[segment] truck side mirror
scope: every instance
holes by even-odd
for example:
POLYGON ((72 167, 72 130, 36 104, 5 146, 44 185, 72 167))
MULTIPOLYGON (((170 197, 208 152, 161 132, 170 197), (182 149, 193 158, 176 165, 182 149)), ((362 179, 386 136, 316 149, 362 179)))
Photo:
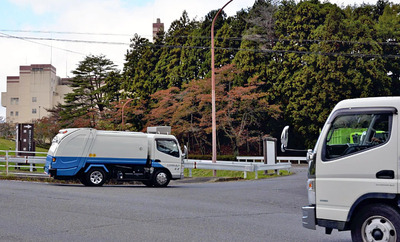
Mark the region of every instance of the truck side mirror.
POLYGON ((289 126, 285 126, 282 131, 281 136, 281 151, 284 152, 285 152, 288 145, 288 136, 289 126))

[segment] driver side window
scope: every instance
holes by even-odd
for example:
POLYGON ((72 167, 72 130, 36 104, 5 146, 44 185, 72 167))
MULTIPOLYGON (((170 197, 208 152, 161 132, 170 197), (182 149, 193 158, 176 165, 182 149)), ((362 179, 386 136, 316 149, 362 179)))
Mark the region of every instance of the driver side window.
POLYGON ((346 114, 337 116, 332 122, 325 141, 325 158, 328 160, 338 158, 377 146, 387 142, 390 136, 390 127, 392 115, 387 113, 377 114, 376 113, 370 114, 361 113, 363 114, 346 114))
POLYGON ((169 140, 159 139, 156 141, 157 150, 161 152, 175 157, 179 157, 179 151, 177 143, 173 140, 169 140))

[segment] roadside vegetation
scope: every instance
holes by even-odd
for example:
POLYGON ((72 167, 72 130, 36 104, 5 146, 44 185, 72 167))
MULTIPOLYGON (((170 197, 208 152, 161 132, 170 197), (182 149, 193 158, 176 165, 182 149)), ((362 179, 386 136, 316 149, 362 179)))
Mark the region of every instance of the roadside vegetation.
MULTIPOLYGON (((10 151, 9 154, 11 156, 15 156, 15 141, 9 140, 2 138, 0 138, 0 155, 3 156, 6 154, 6 150, 10 151)), ((18 164, 10 162, 9 163, 9 171, 16 172, 14 171, 23 172, 30 172, 30 169, 29 164, 25 164, 19 163, 18 168, 12 167, 18 164)), ((41 164, 33 167, 37 173, 42 173, 44 172, 43 165, 41 164)), ((0 162, 0 174, 4 173, 5 176, 5 174, 6 166, 5 168, 6 162, 0 162)), ((38 152, 47 152, 47 149, 37 147, 36 150, 38 152)), ((36 154, 36 156, 46 156, 46 154, 36 154)))
MULTIPOLYGON (((216 89, 218 152, 222 155, 262 155, 262 138, 267 135, 277 137, 284 126, 290 124, 294 133, 290 142, 297 142, 296 148, 308 148, 313 146, 321 128, 334 105, 343 99, 376 96, 391 96, 400 95, 400 4, 384 0, 377 0, 376 4, 367 4, 342 6, 316 0, 295 1, 291 0, 256 0, 253 6, 240 10, 233 16, 228 17, 224 12, 218 17, 215 26, 216 89)), ((115 64, 104 55, 86 56, 72 73, 71 86, 74 91, 65 97, 65 105, 60 105, 51 110, 52 115, 38 120, 35 126, 37 143, 48 143, 58 130, 65 127, 90 127, 98 129, 144 131, 148 126, 169 125, 181 144, 187 144, 190 154, 206 155, 211 153, 211 76, 210 33, 212 20, 217 10, 211 10, 207 15, 193 19, 186 10, 172 22, 169 29, 160 32, 153 42, 136 34, 131 39, 131 43, 126 53, 123 70, 118 70, 115 64)))
MULTIPOLYGON (((226 178, 226 180, 244 180, 244 172, 236 171, 228 171, 218 170, 217 173, 217 178, 226 178)), ((285 176, 290 175, 293 173, 286 170, 280 170, 278 174, 274 172, 276 171, 272 170, 266 174, 262 171, 258 171, 258 179, 271 178, 281 176, 285 176)), ((192 169, 192 176, 193 178, 198 177, 213 177, 213 171, 211 170, 197 169, 192 169)), ((255 179, 255 172, 247 172, 247 176, 246 180, 251 180, 255 179)), ((185 169, 185 173, 184 171, 185 178, 189 178, 189 169, 185 169)), ((219 180, 224 181, 224 179, 219 180)))
MULTIPOLYGON (((256 0, 253 6, 240 10, 233 16, 228 17, 224 12, 216 19, 215 30, 217 145, 218 155, 225 155, 223 160, 235 160, 238 155, 262 155, 263 139, 267 136, 278 137, 283 127, 290 123, 293 132, 290 147, 308 148, 313 146, 326 119, 334 105, 343 99, 376 96, 400 96, 400 4, 384 0, 377 0, 376 4, 368 4, 341 6, 317 0, 256 0)), ((130 45, 126 52, 123 70, 118 70, 115 64, 104 55, 84 57, 72 74, 70 85, 74 90, 65 97, 65 104, 57 106, 50 110, 51 115, 35 121, 35 140, 37 147, 48 147, 51 140, 60 129, 86 127, 107 130, 145 131, 148 126, 170 126, 181 144, 187 145, 191 157, 208 157, 211 153, 211 71, 210 38, 211 24, 217 10, 212 10, 200 19, 192 18, 186 10, 171 24, 169 29, 159 32, 153 43, 137 34, 131 37, 130 45)), ((14 124, 0 123, 0 136, 10 139, 13 135, 14 124)), ((15 143, 0 140, 0 149, 15 150, 15 143)), ((217 176, 230 177, 243 177, 243 173, 221 172, 217 176)), ((193 170, 193 176, 211 176, 210 171, 193 170)), ((253 174, 248 172, 248 179, 252 179, 253 174)), ((259 174, 259 178, 271 176, 259 174)))

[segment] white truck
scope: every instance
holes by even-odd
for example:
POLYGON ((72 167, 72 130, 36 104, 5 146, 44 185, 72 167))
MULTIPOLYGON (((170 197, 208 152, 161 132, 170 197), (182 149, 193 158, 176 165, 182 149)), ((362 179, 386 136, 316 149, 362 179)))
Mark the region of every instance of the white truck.
MULTIPOLYGON (((365 98, 345 100, 338 103, 329 116, 321 132, 314 149, 308 151, 308 205, 302 208, 303 214, 303 227, 316 230, 316 225, 324 227, 327 234, 331 233, 334 228, 340 231, 351 230, 352 241, 400 241, 400 198, 399 187, 400 137, 399 133, 400 123, 398 112, 400 108, 400 97, 381 97, 377 98, 365 98)), ((286 126, 281 135, 282 149, 287 149, 288 134, 286 126)))
POLYGON ((170 127, 148 127, 148 133, 115 131, 104 131, 88 128, 65 129, 61 130, 54 138, 47 155, 45 167, 45 172, 56 179, 66 180, 67 179, 79 179, 85 186, 101 186, 107 181, 111 179, 119 181, 140 181, 147 186, 164 187, 168 185, 171 179, 179 179, 183 178, 183 160, 186 152, 182 153, 177 139, 172 135, 170 135, 170 127))

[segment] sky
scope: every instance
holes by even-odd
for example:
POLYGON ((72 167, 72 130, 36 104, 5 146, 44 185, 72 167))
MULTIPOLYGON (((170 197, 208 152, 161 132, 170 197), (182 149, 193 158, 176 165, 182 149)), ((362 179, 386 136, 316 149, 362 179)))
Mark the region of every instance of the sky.
MULTIPOLYGON (((212 10, 221 8, 229 0, 0 0, 0 92, 6 92, 6 82, 7 76, 19 76, 19 66, 35 64, 51 64, 57 69, 57 76, 62 78, 73 77, 71 73, 87 55, 98 55, 102 54, 112 61, 122 70, 126 52, 129 48, 130 39, 136 34, 152 40, 152 25, 158 17, 165 25, 167 31, 171 22, 178 19, 186 9, 190 18, 200 20, 212 10), (73 40, 114 42, 111 44, 78 43, 73 40), (20 39, 23 37, 52 39, 54 40, 28 39, 20 39), (54 39, 66 39, 70 41, 59 41, 54 39)), ((251 7, 256 0, 233 0, 224 10, 228 16, 233 16, 241 9, 251 7)), ((329 0, 329 2, 342 6, 366 3, 375 4, 377 0, 329 0)), ((0 116, 5 117, 5 108, 0 106, 0 116)), ((391 0, 392 2, 399 4, 400 0, 391 0)))

